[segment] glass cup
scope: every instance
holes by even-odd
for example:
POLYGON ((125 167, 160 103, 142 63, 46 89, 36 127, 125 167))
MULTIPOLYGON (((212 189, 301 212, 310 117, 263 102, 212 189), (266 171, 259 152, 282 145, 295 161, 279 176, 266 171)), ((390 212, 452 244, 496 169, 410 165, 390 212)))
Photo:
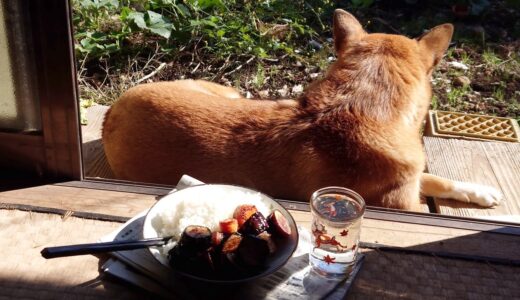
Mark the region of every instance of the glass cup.
POLYGON ((349 275, 356 261, 360 236, 360 231, 361 223, 365 210, 365 203, 362 197, 357 193, 349 189, 340 187, 325 187, 314 192, 310 200, 312 220, 311 228, 312 232, 312 249, 310 250, 309 257, 310 264, 313 270, 322 275, 329 277, 344 276, 349 275))

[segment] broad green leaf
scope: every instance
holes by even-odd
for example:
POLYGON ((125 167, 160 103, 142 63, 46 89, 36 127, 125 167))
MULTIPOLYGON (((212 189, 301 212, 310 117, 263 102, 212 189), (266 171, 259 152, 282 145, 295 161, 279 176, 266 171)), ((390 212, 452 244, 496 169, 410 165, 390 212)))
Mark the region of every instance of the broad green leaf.
POLYGON ((132 11, 129 7, 125 6, 121 8, 120 17, 121 20, 124 21, 125 21, 132 12, 132 11))
POLYGON ((220 39, 221 38, 225 35, 226 31, 223 29, 221 29, 217 31, 217 35, 220 39))
POLYGON ((201 22, 205 25, 216 28, 218 27, 217 24, 216 24, 213 22, 209 20, 204 20, 201 22))
POLYGON ((147 27, 150 31, 163 37, 167 39, 170 37, 172 29, 173 29, 173 25, 170 21, 160 14, 157 13, 152 11, 147 11, 147 27))
POLYGON ((167 39, 170 37, 171 33, 171 28, 161 27, 149 27, 148 29, 152 32, 163 37, 167 39))
POLYGON ((132 11, 134 12, 129 13, 127 17, 127 19, 132 20, 136 26, 142 29, 146 29, 148 28, 146 23, 144 19, 144 13, 140 12, 138 12, 132 11))
POLYGON ((101 41, 106 41, 107 39, 107 37, 105 33, 99 32, 95 32, 88 36, 92 39, 92 40, 100 42, 101 41))
POLYGON ((182 16, 186 16, 191 17, 191 14, 189 10, 185 5, 181 4, 177 4, 176 6, 177 10, 182 16))
POLYGON ((119 1, 117 0, 102 0, 104 1, 100 1, 100 5, 106 7, 118 8, 119 6, 119 1))
POLYGON ((151 24, 165 23, 165 21, 162 15, 153 11, 148 10, 147 13, 149 19, 148 23, 151 24))
POLYGON ((215 7, 219 7, 220 8, 224 7, 224 6, 221 0, 189 0, 188 2, 193 5, 197 6, 204 10, 215 7))

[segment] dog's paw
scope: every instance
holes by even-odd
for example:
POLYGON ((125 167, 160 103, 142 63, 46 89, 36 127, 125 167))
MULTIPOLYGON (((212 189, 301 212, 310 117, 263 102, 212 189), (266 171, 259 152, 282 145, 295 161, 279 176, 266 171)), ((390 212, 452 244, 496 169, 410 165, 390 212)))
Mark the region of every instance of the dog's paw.
POLYGON ((452 197, 465 202, 473 203, 485 207, 490 207, 494 206, 499 205, 502 199, 502 194, 496 189, 492 187, 473 183, 461 182, 455 182, 453 194, 452 197))

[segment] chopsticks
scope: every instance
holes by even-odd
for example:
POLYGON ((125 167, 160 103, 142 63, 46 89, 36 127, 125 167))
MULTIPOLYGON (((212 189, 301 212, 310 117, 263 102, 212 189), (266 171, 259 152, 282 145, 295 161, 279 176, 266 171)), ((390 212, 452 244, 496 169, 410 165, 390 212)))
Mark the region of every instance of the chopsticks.
POLYGON ((172 237, 159 237, 161 238, 157 238, 129 241, 117 241, 97 243, 92 243, 71 245, 51 247, 44 248, 41 252, 42 256, 47 259, 61 257, 110 252, 146 248, 152 246, 164 246, 172 237))

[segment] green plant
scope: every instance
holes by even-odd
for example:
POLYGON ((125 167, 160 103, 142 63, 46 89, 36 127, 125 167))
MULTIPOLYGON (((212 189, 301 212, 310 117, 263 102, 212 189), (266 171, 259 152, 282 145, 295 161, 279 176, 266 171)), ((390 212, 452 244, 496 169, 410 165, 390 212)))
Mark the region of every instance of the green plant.
POLYGON ((255 89, 261 89, 265 83, 266 76, 265 75, 265 69, 263 65, 259 63, 258 62, 256 72, 253 78, 252 82, 255 89))
POLYGON ((460 98, 467 94, 469 90, 469 87, 454 87, 447 91, 447 99, 448 103, 452 106, 456 106, 459 102, 460 98))
POLYGON ((471 59, 467 52, 466 51, 462 51, 460 55, 460 60, 463 64, 467 65, 467 66, 471 64, 471 59))
POLYGON ((187 48, 198 54, 210 53, 220 58, 243 55, 252 55, 263 58, 283 53, 293 55, 297 52, 308 51, 307 41, 317 36, 315 29, 326 30, 321 17, 331 12, 334 5, 333 1, 327 0, 292 1, 269 0, 257 1, 213 0, 73 0, 73 10, 77 56, 81 59, 93 59, 121 54, 150 53, 159 46, 163 53, 177 52, 187 48))
POLYGON ((489 49, 487 49, 483 52, 482 57, 482 58, 487 65, 494 68, 498 66, 502 61, 502 59, 493 51, 489 49))
POLYGON ((435 110, 438 109, 438 105, 439 101, 437 95, 433 95, 431 101, 431 109, 435 110))
POLYGON ((492 97, 496 100, 502 102, 505 100, 505 88, 501 86, 500 86, 496 88, 495 88, 493 92, 492 97))

